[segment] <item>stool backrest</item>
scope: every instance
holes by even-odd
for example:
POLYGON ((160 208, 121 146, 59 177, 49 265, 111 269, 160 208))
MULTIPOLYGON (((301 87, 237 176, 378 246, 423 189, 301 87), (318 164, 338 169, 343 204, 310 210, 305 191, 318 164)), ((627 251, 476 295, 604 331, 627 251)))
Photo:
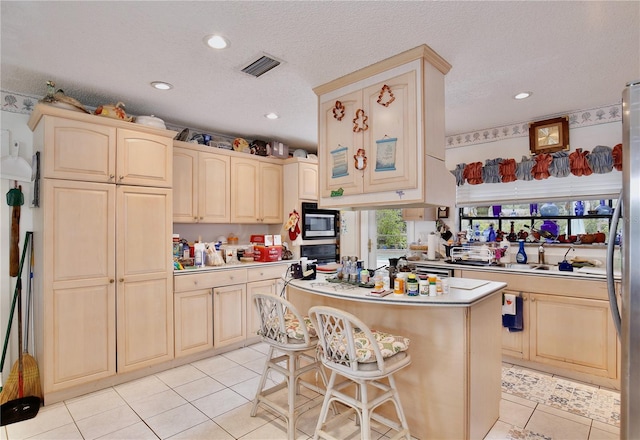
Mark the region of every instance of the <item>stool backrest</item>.
POLYGON ((312 339, 306 326, 304 318, 290 302, 279 296, 264 294, 254 294, 254 302, 258 310, 260 321, 260 328, 258 332, 265 342, 281 346, 283 348, 287 348, 287 346, 299 346, 302 344, 309 345, 312 339), (297 331, 302 331, 303 337, 302 339, 293 338, 288 336, 287 327, 287 320, 285 315, 292 315, 300 324, 297 331))
POLYGON ((324 306, 314 306, 308 311, 318 334, 319 342, 322 349, 321 360, 327 367, 344 372, 356 372, 361 369, 362 364, 366 364, 368 372, 374 370, 384 373, 384 360, 376 339, 368 326, 354 315, 336 308, 324 306), (362 345, 356 342, 355 335, 357 331, 359 338, 366 338, 367 351, 373 350, 373 355, 365 362, 358 359, 363 357, 362 345))

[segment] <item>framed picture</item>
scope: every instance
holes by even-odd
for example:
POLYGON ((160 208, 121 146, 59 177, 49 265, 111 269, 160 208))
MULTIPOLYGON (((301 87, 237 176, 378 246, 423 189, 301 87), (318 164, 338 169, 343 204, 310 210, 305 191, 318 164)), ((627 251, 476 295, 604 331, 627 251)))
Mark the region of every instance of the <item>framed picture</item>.
POLYGON ((568 116, 561 117, 530 123, 529 130, 530 150, 532 154, 549 153, 565 150, 569 150, 569 139, 568 116))
POLYGON ((439 206, 437 210, 437 217, 438 219, 449 218, 449 207, 447 207, 439 206))

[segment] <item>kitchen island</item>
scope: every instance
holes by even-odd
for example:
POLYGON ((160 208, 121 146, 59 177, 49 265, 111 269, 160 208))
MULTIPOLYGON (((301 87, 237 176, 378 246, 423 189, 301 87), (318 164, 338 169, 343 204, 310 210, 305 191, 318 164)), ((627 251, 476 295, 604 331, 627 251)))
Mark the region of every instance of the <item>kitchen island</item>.
POLYGON ((328 282, 320 274, 316 280, 291 280, 287 287, 288 298, 303 314, 313 305, 333 306, 354 314, 374 329, 408 337, 411 341, 409 351, 413 363, 395 375, 404 411, 407 417, 412 437, 420 439, 470 439, 483 438, 498 418, 501 393, 501 292, 507 283, 451 277, 449 293, 434 297, 424 296, 413 297, 390 295, 381 298, 368 296, 369 290, 354 285, 328 282))

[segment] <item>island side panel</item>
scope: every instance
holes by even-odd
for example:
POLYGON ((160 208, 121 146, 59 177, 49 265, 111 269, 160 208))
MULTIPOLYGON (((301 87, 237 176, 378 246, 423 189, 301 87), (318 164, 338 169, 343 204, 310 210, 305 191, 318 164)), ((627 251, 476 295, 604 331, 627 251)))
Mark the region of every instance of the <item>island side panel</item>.
MULTIPOLYGON (((374 329, 405 336, 412 340, 409 350, 413 363, 395 375, 401 401, 407 417, 412 436, 419 439, 469 439, 469 341, 469 307, 434 307, 410 305, 396 305, 326 297, 288 286, 288 298, 304 315, 313 305, 327 305, 342 309, 357 316, 374 329)), ((499 320, 499 312, 492 319, 499 320)), ((498 375, 500 357, 498 353, 498 375)), ((498 411, 499 400, 494 411, 498 411)), ((498 382, 497 391, 501 390, 498 382)))
POLYGON ((470 348, 469 363, 470 391, 470 439, 483 439, 498 419, 501 394, 501 293, 497 292, 470 307, 470 323, 469 328, 470 348))

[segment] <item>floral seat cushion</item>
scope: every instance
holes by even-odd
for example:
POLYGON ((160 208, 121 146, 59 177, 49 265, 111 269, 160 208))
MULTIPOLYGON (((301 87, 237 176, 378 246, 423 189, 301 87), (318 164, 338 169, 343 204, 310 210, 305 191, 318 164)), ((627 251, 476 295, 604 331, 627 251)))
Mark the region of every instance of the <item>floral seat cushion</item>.
MULTIPOLYGON (((284 314, 285 326, 285 333, 288 338, 297 340, 304 341, 304 331, 300 322, 293 313, 288 312, 284 314)), ((265 330, 259 330, 258 334, 271 338, 279 339, 285 335, 280 332, 280 324, 278 316, 273 316, 267 323, 265 330)), ((311 320, 308 316, 304 316, 303 321, 311 338, 318 336, 311 320)))
MULTIPOLYGON (((383 358, 388 358, 398 353, 406 351, 409 347, 410 339, 405 337, 393 335, 388 333, 372 330, 372 333, 379 348, 383 358)), ((356 357, 355 361, 363 363, 372 362, 376 361, 374 348, 371 342, 361 330, 354 332, 354 340, 356 351, 356 357)), ((342 337, 335 335, 330 342, 331 349, 335 352, 341 353, 342 357, 346 358, 347 347, 346 346, 346 340, 342 337)))
MULTIPOLYGON (((302 326, 300 322, 293 313, 287 313, 284 315, 285 319, 285 324, 286 332, 288 337, 294 339, 304 340, 304 331, 302 326)), ((317 333, 315 328, 311 320, 308 316, 304 316, 303 320, 310 337, 316 337, 317 333)))

